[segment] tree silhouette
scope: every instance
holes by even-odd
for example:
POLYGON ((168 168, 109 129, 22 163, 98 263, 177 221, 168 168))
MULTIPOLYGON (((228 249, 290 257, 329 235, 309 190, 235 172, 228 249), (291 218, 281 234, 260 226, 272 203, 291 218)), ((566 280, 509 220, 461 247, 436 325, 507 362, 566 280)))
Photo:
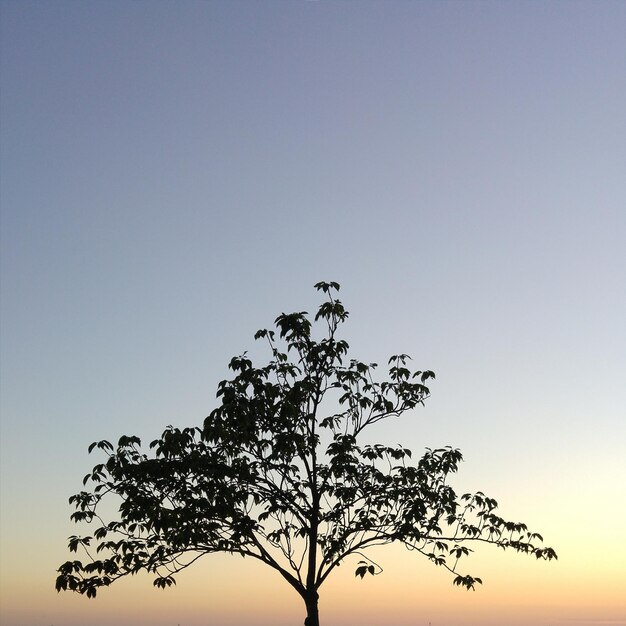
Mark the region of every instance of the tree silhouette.
POLYGON ((358 444, 360 434, 372 424, 400 415, 424 403, 430 392, 426 384, 435 375, 429 370, 411 372, 407 354, 390 357, 387 380, 378 383, 374 377, 375 365, 348 358, 348 343, 337 335, 348 314, 336 296, 339 284, 321 282, 315 288, 326 295, 312 323, 305 312, 279 315, 274 323, 278 332, 259 330, 254 338, 267 340, 272 357, 268 364, 257 368, 245 354, 230 361, 234 377, 219 384, 217 393, 220 403, 205 420, 202 428, 169 428, 149 446, 153 453, 143 454, 138 437, 122 436, 116 447, 107 441, 92 443, 88 451, 98 448, 109 457, 86 475, 83 483, 93 482, 94 487, 69 498, 76 510, 71 519, 97 525, 92 536, 70 536, 69 551, 85 550, 88 559, 68 561, 57 570, 56 590, 72 590, 94 598, 99 587, 107 586, 119 578, 145 570, 155 575, 154 586, 165 588, 175 583, 174 575, 208 553, 225 552, 257 559, 280 574, 302 598, 306 607, 305 626, 319 626, 318 600, 320 588, 334 569, 350 556, 357 558, 355 576, 375 575, 381 570, 365 553, 372 546, 398 542, 454 574, 454 583, 472 590, 481 579, 459 571, 459 562, 471 552, 468 544, 488 543, 550 560, 557 557, 553 549, 540 546, 543 537, 528 530, 526 524, 507 521, 495 513, 498 503, 480 492, 458 496, 447 482, 463 458, 456 448, 430 449, 414 464, 409 450, 400 446, 358 444), (118 496, 120 518, 105 522, 98 506, 109 496, 118 496), (321 327, 321 337, 313 335, 321 327))

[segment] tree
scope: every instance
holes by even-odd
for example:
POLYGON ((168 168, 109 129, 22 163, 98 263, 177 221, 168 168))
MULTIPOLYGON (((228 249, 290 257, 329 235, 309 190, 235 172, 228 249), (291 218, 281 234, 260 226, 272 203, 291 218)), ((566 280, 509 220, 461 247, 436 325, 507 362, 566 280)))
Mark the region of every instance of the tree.
POLYGON ((351 556, 358 559, 355 576, 376 575, 382 570, 364 552, 372 546, 398 542, 454 574, 454 584, 471 589, 482 579, 459 572, 459 562, 472 551, 467 545, 486 543, 549 560, 557 557, 552 547, 540 547, 543 539, 524 524, 507 521, 496 513, 497 502, 481 492, 457 496, 447 478, 457 470, 463 455, 455 448, 428 449, 417 463, 411 463, 411 451, 401 446, 359 444, 361 432, 372 425, 423 405, 429 394, 427 382, 435 376, 430 370, 410 371, 406 354, 390 357, 387 381, 377 382, 374 377, 375 365, 348 358, 348 345, 337 333, 348 314, 336 296, 339 284, 320 282, 315 287, 326 295, 312 323, 305 312, 279 315, 275 322, 278 333, 261 329, 254 337, 268 342, 272 357, 268 364, 257 368, 245 354, 230 361, 234 377, 219 384, 217 394, 221 404, 208 415, 202 428, 169 428, 150 445, 151 455, 142 454, 138 437, 122 436, 115 447, 107 441, 92 443, 88 450, 101 449, 108 457, 83 478, 95 486, 69 498, 75 509, 71 519, 97 525, 92 536, 70 536, 69 551, 85 550, 88 559, 68 561, 59 567, 56 590, 72 590, 93 598, 99 588, 143 569, 155 575, 154 585, 163 589, 175 583, 174 575, 208 553, 226 552, 256 559, 278 572, 303 599, 306 609, 305 626, 319 626, 318 600, 320 588, 335 568, 351 556), (101 502, 110 495, 119 498, 119 520, 105 521, 101 516, 101 502), (324 328, 321 338, 314 338, 314 326, 324 328))

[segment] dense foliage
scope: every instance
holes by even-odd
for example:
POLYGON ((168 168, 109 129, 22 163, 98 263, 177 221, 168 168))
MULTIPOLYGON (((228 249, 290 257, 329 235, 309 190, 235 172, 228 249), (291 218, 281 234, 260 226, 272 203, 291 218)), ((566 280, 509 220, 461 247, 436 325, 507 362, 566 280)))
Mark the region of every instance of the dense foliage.
POLYGON ((268 364, 257 368, 245 354, 230 361, 234 377, 218 384, 219 406, 208 415, 202 428, 167 428, 145 454, 137 437, 121 436, 116 447, 104 440, 91 445, 88 450, 99 449, 108 456, 83 479, 94 487, 69 498, 76 510, 71 517, 75 522, 92 522, 96 527, 91 536, 70 537, 69 551, 85 550, 88 559, 68 561, 60 567, 55 588, 95 596, 98 588, 145 569, 155 575, 154 584, 162 588, 175 584, 175 574, 208 553, 227 552, 257 559, 277 571, 303 598, 307 611, 306 626, 318 626, 318 590, 332 571, 349 556, 356 556, 356 576, 379 573, 380 569, 364 552, 371 546, 399 542, 454 574, 454 583, 471 589, 482 580, 459 570, 460 561, 471 551, 467 544, 488 543, 545 559, 557 558, 553 549, 541 546, 542 538, 522 524, 505 520, 496 513, 497 502, 481 493, 457 495, 447 481, 458 468, 462 453, 451 447, 427 451, 417 462, 412 462, 410 450, 400 446, 359 444, 359 434, 372 424, 401 414, 423 404, 429 394, 427 383, 435 376, 430 370, 410 371, 407 354, 390 357, 387 380, 378 383, 374 377, 376 365, 348 358, 348 345, 337 333, 348 314, 336 296, 339 285, 333 282, 315 285, 326 297, 312 323, 305 312, 279 315, 275 322, 277 331, 259 330, 254 338, 267 341, 272 357, 268 364), (110 496, 118 496, 119 516, 111 521, 102 520, 100 504, 110 496), (313 332, 321 325, 323 335, 316 339, 313 332))

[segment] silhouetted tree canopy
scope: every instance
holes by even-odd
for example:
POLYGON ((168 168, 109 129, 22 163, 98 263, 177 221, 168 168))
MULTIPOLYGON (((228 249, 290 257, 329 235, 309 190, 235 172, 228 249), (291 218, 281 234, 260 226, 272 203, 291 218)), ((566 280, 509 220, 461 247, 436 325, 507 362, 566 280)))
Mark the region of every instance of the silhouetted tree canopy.
POLYGON ((154 584, 162 589, 175 583, 175 575, 205 554, 226 552, 256 559, 278 572, 305 601, 307 626, 319 626, 318 604, 319 588, 339 564, 353 555, 358 577, 380 573, 380 568, 365 554, 371 546, 398 542, 453 574, 453 583, 471 589, 482 580, 459 569, 473 544, 486 543, 551 560, 557 556, 552 548, 541 547, 542 537, 522 523, 507 521, 498 515, 496 501, 480 492, 458 496, 447 482, 463 458, 454 448, 430 449, 415 463, 410 450, 401 446, 360 444, 360 434, 372 424, 401 415, 423 404, 430 394, 427 384, 435 375, 429 370, 411 371, 405 353, 389 358, 387 379, 379 383, 374 376, 377 365, 348 358, 348 344, 337 333, 348 314, 336 296, 339 284, 320 282, 315 287, 326 295, 312 323, 305 311, 277 316, 276 331, 259 330, 254 337, 267 342, 272 360, 257 368, 245 354, 230 361, 234 377, 218 384, 218 404, 200 427, 166 429, 145 454, 137 437, 121 436, 116 447, 104 440, 88 446, 103 451, 107 458, 83 478, 94 487, 69 498, 76 510, 71 519, 96 525, 92 535, 69 537, 69 551, 85 550, 87 559, 68 561, 59 567, 56 588, 95 597, 97 590, 127 575, 145 570, 155 575, 154 584), (100 516, 101 503, 113 495, 119 501, 119 516, 109 522, 100 516))

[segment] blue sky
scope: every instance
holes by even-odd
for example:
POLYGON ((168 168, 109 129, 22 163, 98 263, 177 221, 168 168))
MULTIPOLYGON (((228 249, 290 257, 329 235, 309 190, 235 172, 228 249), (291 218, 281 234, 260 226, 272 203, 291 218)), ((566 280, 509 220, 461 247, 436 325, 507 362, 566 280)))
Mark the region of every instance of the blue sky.
MULTIPOLYGON (((405 351, 438 374, 430 404, 416 416, 381 429, 378 435, 413 446, 453 444, 465 450, 464 481, 493 494, 540 528, 543 510, 557 548, 560 530, 582 517, 580 532, 561 540, 573 549, 594 535, 614 532, 606 510, 623 513, 626 346, 626 4, 619 2, 179 2, 3 2, 1 6, 1 284, 2 534, 4 595, 8 598, 40 567, 35 588, 47 593, 69 532, 67 499, 92 463, 84 451, 92 440, 131 432, 152 439, 166 424, 197 425, 214 405, 214 392, 231 356, 253 347, 252 335, 283 310, 313 310, 317 302, 311 286, 319 280, 338 280, 351 318, 345 332, 356 356, 384 363, 387 355, 405 351), (19 544, 31 536, 33 557, 17 559, 19 544), (567 508, 582 493, 590 514, 567 508)), ((40 622, 10 605, 6 626, 72 621, 70 602, 58 608, 52 594, 40 622)), ((600 616, 591 601, 589 619, 626 619, 624 601, 600 616)), ((626 547, 621 541, 604 565, 612 572, 626 547)))

